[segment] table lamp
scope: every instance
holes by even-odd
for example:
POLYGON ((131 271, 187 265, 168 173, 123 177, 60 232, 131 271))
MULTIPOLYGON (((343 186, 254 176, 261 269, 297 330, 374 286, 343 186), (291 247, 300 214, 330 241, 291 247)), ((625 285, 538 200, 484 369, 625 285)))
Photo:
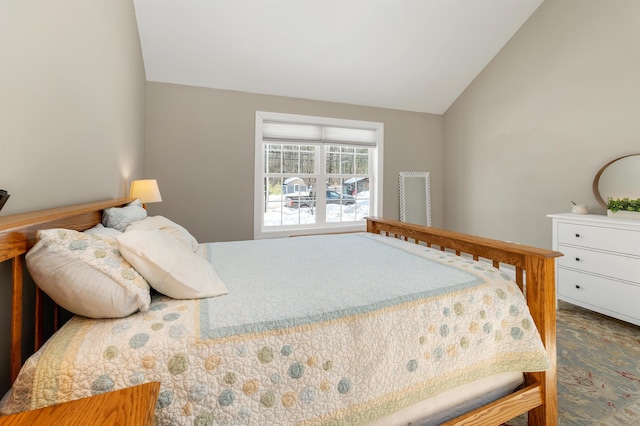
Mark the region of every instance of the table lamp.
POLYGON ((144 209, 147 203, 161 202, 162 200, 161 196, 156 179, 145 179, 143 180, 136 180, 132 181, 130 191, 130 198, 136 199, 140 199, 143 204, 144 209))

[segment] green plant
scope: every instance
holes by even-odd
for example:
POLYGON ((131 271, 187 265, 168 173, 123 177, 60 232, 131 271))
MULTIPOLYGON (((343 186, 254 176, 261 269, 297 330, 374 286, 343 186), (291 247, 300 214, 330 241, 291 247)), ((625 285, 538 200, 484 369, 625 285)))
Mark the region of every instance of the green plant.
POLYGON ((624 197, 626 198, 617 199, 609 198, 607 204, 607 208, 613 212, 622 211, 627 211, 640 212, 640 198, 636 199, 631 199, 624 197))
POLYGON ((268 190, 268 194, 273 195, 281 195, 282 193, 282 186, 280 183, 272 184, 270 182, 268 190))

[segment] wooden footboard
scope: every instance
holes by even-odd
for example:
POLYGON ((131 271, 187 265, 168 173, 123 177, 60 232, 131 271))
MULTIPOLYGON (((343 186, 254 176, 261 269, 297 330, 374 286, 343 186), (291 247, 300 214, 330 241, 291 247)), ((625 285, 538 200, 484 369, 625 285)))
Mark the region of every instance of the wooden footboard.
POLYGON ((555 258, 563 255, 558 252, 510 243, 386 219, 373 217, 367 219, 367 231, 401 239, 456 253, 461 256, 469 256, 475 260, 491 262, 495 267, 513 267, 516 282, 522 290, 551 362, 551 368, 544 372, 526 373, 525 388, 446 423, 444 425, 498 425, 519 415, 528 412, 529 425, 545 426, 557 424, 556 334, 555 279, 554 273, 555 258))

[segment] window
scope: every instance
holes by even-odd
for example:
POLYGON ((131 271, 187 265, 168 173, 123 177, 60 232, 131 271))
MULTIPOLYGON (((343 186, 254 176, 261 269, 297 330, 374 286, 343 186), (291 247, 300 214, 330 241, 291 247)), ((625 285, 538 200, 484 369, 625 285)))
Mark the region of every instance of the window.
POLYGON ((255 196, 254 237, 259 238, 317 233, 357 231, 365 230, 365 217, 371 215, 382 215, 382 179, 383 123, 262 112, 256 112, 255 196))

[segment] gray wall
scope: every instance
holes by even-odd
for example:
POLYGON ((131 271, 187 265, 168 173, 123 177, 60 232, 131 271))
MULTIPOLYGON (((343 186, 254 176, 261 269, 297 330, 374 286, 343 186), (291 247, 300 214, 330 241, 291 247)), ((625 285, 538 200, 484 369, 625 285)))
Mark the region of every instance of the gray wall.
POLYGON ((640 2, 629 0, 546 0, 444 115, 445 228, 543 247, 551 248, 551 223, 546 214, 570 211, 570 200, 587 205, 595 213, 604 213, 591 192, 593 178, 602 165, 618 156, 640 151, 640 2))
MULTIPOLYGON (((129 180, 142 174, 144 149, 145 77, 132 0, 68 0, 60 1, 2 0, 0 4, 0 159, 0 188, 9 190, 11 197, 0 214, 3 215, 75 203, 126 196, 125 187, 129 180)), ((10 314, 10 264, 0 264, 0 348, 0 395, 9 387, 8 355, 10 314)))
POLYGON ((255 129, 255 112, 263 111, 384 122, 384 216, 399 218, 398 177, 399 171, 430 171, 431 177, 434 226, 443 225, 442 168, 443 160, 442 116, 385 109, 210 89, 160 83, 147 83, 147 111, 145 165, 145 177, 157 179, 164 202, 148 205, 150 214, 161 214, 185 226, 200 242, 253 239, 253 200, 255 129))

